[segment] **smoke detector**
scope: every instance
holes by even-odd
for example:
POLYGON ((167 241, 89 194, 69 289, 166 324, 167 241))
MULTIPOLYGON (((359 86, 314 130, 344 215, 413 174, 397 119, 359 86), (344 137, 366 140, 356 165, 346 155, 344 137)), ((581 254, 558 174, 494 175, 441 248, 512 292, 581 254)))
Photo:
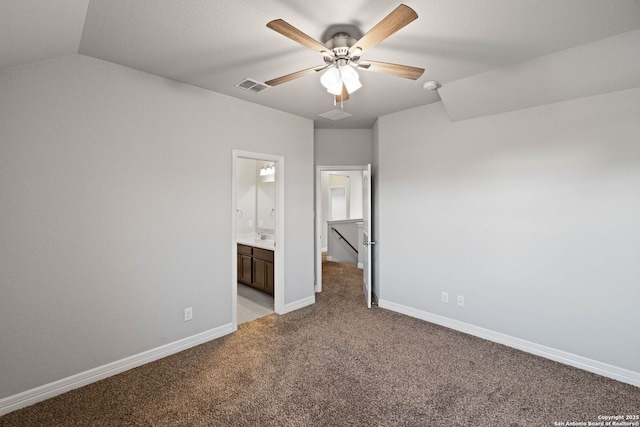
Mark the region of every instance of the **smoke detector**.
POLYGON ((439 88, 440 86, 438 82, 434 80, 432 80, 424 83, 423 84, 423 88, 427 90, 435 90, 439 88))

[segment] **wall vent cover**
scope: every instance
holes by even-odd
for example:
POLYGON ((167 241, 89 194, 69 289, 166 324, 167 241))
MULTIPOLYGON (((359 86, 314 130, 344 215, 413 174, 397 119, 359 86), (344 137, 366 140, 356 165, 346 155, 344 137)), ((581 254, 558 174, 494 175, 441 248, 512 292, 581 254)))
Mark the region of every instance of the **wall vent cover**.
POLYGON ((248 91, 255 93, 259 93, 269 88, 269 86, 264 83, 259 82, 248 78, 246 78, 241 81, 235 85, 235 86, 248 91))

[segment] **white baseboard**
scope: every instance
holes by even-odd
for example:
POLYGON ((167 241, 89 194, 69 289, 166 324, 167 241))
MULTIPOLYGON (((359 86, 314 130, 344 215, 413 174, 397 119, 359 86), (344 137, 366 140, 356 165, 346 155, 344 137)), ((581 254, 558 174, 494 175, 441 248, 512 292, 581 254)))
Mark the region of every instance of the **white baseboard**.
POLYGON ((334 257, 327 255, 326 258, 327 261, 335 262, 335 261, 334 257))
POLYGON ((364 269, 364 263, 357 263, 357 267, 360 269, 364 269))
POLYGON ((387 309, 449 328, 536 355, 561 363, 629 384, 640 387, 640 373, 608 364, 553 348, 466 323, 385 300, 379 300, 379 307, 387 309))
POLYGON ((53 397, 69 391, 120 373, 125 371, 162 358, 226 335, 234 331, 231 323, 213 329, 173 342, 135 355, 58 380, 54 382, 7 397, 0 400, 0 416, 16 410, 53 397))
POLYGON ((312 296, 287 304, 284 305, 283 313, 281 314, 285 314, 302 308, 315 303, 315 295, 312 295, 312 296))

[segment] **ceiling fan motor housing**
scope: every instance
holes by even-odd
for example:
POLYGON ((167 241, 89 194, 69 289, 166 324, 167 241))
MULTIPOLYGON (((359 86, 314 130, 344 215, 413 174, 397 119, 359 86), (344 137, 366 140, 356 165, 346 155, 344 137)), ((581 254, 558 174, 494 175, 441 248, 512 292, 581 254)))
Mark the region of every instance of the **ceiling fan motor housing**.
POLYGON ((358 41, 345 32, 339 32, 334 34, 331 39, 327 40, 324 44, 335 56, 324 55, 324 60, 327 65, 335 64, 339 67, 349 64, 349 62, 356 62, 358 58, 349 56, 349 49, 358 41))
POLYGON ((326 47, 333 50, 333 49, 342 47, 348 49, 358 41, 345 32, 338 32, 332 36, 332 38, 328 40, 324 43, 326 47))

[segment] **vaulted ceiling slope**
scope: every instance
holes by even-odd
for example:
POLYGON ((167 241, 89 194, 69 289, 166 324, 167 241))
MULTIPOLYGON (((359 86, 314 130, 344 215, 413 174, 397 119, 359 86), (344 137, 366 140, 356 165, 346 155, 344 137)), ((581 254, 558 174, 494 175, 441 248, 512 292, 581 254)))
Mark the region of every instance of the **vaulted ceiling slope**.
POLYGON ((362 86, 343 106, 352 116, 335 122, 317 116, 334 109, 333 99, 320 84, 318 75, 310 75, 255 94, 234 86, 246 77, 261 82, 323 63, 320 55, 265 27, 266 23, 280 17, 317 40, 324 41, 329 26, 349 23, 365 33, 401 3, 397 0, 374 0, 309 2, 300 0, 185 0, 5 0, 0 3, 0 69, 68 54, 83 54, 312 119, 318 128, 370 128, 378 116, 442 100, 452 119, 459 120, 639 86, 640 66, 640 0, 409 0, 404 2, 418 13, 419 18, 363 54, 363 59, 405 64, 427 69, 421 78, 415 81, 360 70, 362 86), (439 91, 423 90, 423 82, 436 79, 442 85, 439 91))

